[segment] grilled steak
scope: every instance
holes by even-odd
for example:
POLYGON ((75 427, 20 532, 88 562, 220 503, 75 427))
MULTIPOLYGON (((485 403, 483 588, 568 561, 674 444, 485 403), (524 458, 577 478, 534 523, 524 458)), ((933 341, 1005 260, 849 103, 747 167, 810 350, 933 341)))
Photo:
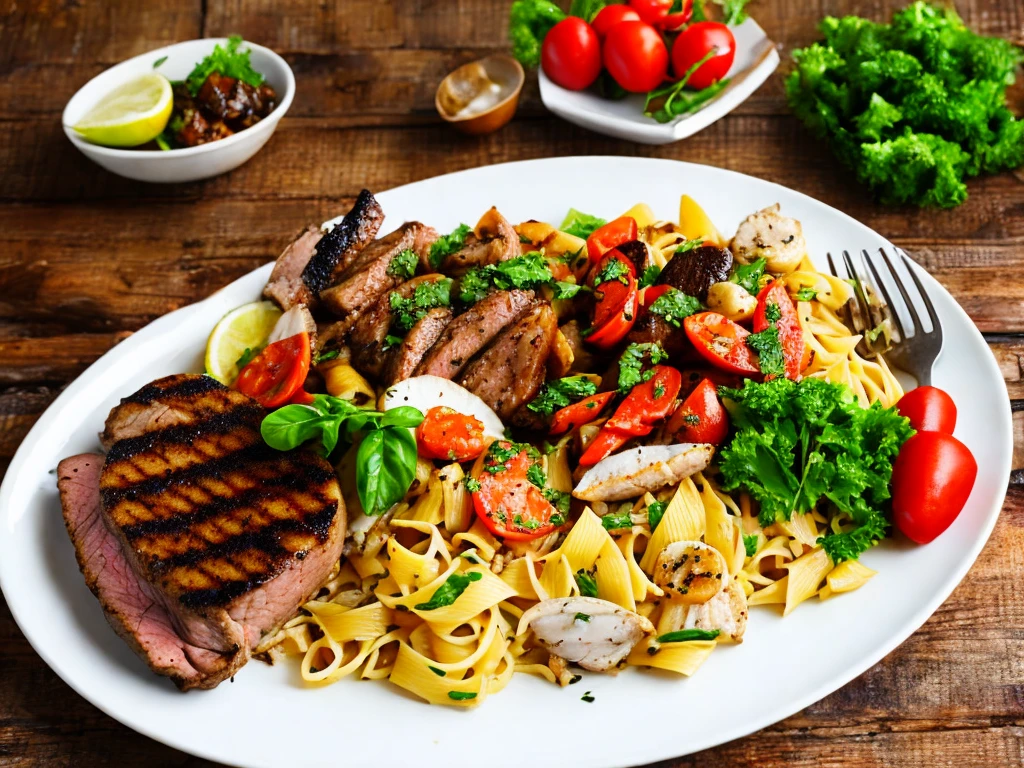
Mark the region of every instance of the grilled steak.
POLYGON ((712 284, 727 280, 733 263, 733 257, 729 250, 705 245, 688 252, 675 255, 669 260, 657 279, 657 284, 669 285, 689 295, 697 297, 702 301, 706 300, 708 290, 712 284))
POLYGON ((320 228, 312 225, 305 229, 289 244, 278 258, 273 269, 270 279, 264 290, 264 296, 278 303, 283 309, 287 310, 299 304, 309 304, 312 300, 312 295, 302 278, 303 271, 310 260, 322 235, 320 228))
POLYGON ((380 377, 389 361, 384 351, 392 322, 391 295, 396 294, 405 300, 414 297, 416 288, 420 285, 446 279, 442 274, 431 274, 414 278, 403 283, 393 290, 382 295, 364 312, 358 318, 352 326, 348 341, 353 365, 365 374, 375 377, 380 377))
POLYGON ((390 386, 412 376, 416 368, 426 353, 441 335, 445 327, 451 322, 453 315, 449 308, 435 308, 430 310, 412 327, 399 347, 391 352, 385 375, 385 385, 390 386))
POLYGON ((449 275, 458 276, 474 268, 497 263, 521 255, 521 247, 519 238, 513 227, 493 206, 480 219, 473 233, 466 237, 464 248, 447 256, 439 266, 430 267, 428 258, 424 257, 423 262, 426 269, 441 271, 449 275))
POLYGON ((380 296, 412 276, 390 268, 395 257, 407 249, 416 254, 417 260, 427 254, 430 246, 437 238, 436 231, 418 222, 411 222, 402 225, 399 229, 371 243, 365 247, 341 278, 339 283, 323 291, 320 295, 324 305, 333 312, 343 317, 366 308, 380 296))
POLYGON ((536 396, 545 379, 547 361, 553 347, 558 326, 555 313, 547 302, 537 302, 517 320, 504 329, 487 349, 465 369, 459 383, 482 399, 503 419, 507 419, 536 396))
POLYGON ((259 429, 264 411, 255 401, 204 376, 172 376, 142 388, 112 411, 105 432, 113 441, 100 473, 100 457, 86 455, 64 460, 58 469, 64 515, 87 582, 99 598, 111 624, 158 673, 170 676, 181 689, 213 687, 241 667, 262 635, 280 626, 323 583, 340 556, 346 520, 337 479, 328 462, 308 451, 277 452, 264 444, 259 429))
POLYGON ((643 309, 635 324, 626 337, 627 343, 647 343, 652 342, 660 344, 664 351, 674 358, 685 352, 688 347, 688 343, 684 331, 681 327, 677 328, 667 322, 661 317, 643 309))
POLYGON ((314 253, 302 271, 302 279, 314 297, 319 297, 320 293, 334 282, 335 276, 344 272, 361 251, 376 235, 384 218, 384 214, 378 202, 370 192, 364 189, 359 194, 352 208, 340 222, 324 235, 316 245, 314 253))
POLYGON ((487 345, 504 327, 517 318, 528 308, 534 299, 533 291, 511 290, 492 293, 474 305, 447 325, 440 337, 427 353, 415 371, 415 375, 431 375, 454 379, 477 353, 487 345))

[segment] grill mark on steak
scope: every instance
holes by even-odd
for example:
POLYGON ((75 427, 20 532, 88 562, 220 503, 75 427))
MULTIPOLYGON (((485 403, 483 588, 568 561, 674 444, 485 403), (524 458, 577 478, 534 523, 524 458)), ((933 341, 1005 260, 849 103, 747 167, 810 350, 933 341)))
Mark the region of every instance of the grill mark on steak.
POLYGON ((302 280, 314 297, 319 297, 320 293, 330 285, 334 276, 348 267, 363 247, 375 237, 384 218, 384 214, 379 204, 370 191, 363 189, 359 194, 352 208, 337 225, 323 236, 316 245, 314 252, 302 272, 302 280))
POLYGON ((167 382, 165 378, 144 386, 132 395, 122 399, 121 403, 134 403, 148 405, 158 398, 177 397, 192 398, 215 391, 223 391, 224 386, 209 376, 202 376, 198 377, 187 377, 181 380, 174 376, 175 381, 165 386, 160 382, 167 382))

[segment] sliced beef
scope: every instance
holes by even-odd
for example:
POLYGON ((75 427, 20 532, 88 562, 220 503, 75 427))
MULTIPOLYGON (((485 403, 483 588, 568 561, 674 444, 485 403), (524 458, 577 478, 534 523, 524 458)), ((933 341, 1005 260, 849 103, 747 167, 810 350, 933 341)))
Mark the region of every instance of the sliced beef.
POLYGON ((511 290, 494 292, 475 304, 448 324, 437 341, 424 357, 415 371, 415 375, 434 375, 453 380, 477 353, 482 349, 509 324, 529 308, 535 296, 532 291, 511 290))
POLYGON ((690 251, 672 256, 658 277, 657 284, 669 285, 689 295, 697 297, 702 301, 706 301, 708 289, 715 283, 727 280, 733 263, 733 257, 729 250, 705 245, 690 251))
POLYGON ((352 209, 316 244, 315 251, 302 271, 302 279, 313 296, 317 297, 335 281, 336 276, 344 273, 365 246, 375 238, 384 218, 384 213, 376 199, 368 190, 364 189, 359 194, 352 209))
POLYGON ((418 222, 410 222, 404 224, 397 230, 367 245, 336 284, 321 293, 321 299, 325 307, 341 317, 363 310, 383 294, 408 279, 408 275, 390 268, 395 257, 404 251, 409 250, 415 253, 419 259, 425 257, 431 244, 437 239, 437 231, 418 222))
POLYGON ((616 247, 633 265, 637 276, 642 276, 646 268, 654 263, 650 251, 645 242, 635 240, 616 247))
POLYGON ((302 279, 302 273, 311 258, 322 235, 320 228, 311 225, 305 229, 289 244, 278 258, 273 269, 270 279, 264 290, 264 296, 278 303, 283 309, 287 310, 299 304, 310 304, 313 299, 311 292, 302 279))
POLYGON ((87 582, 99 598, 112 625, 158 673, 168 675, 183 689, 215 686, 245 663, 261 636, 287 620, 322 584, 339 558, 347 519, 333 467, 309 451, 278 452, 266 446, 259 433, 264 411, 255 401, 204 376, 180 375, 153 382, 122 402, 110 415, 105 434, 113 440, 100 472, 99 457, 81 456, 64 461, 58 471, 64 514, 87 582))
POLYGON ((410 329, 401 345, 390 353, 384 380, 387 387, 400 381, 411 377, 425 354, 438 339, 454 316, 449 308, 435 308, 430 310, 410 329))
MULTIPOLYGON (((493 207, 482 216, 473 232, 466 237, 464 248, 445 257, 437 269, 449 275, 458 276, 474 268, 494 264, 521 255, 521 247, 519 237, 512 225, 493 207)), ((429 261, 425 258, 423 262, 429 266, 429 261)))
POLYGON ((578 320, 573 319, 562 325, 560 329, 573 354, 574 362, 571 370, 586 372, 595 370, 596 366, 595 357, 590 349, 585 345, 578 320))
POLYGON ((536 396, 545 379, 548 358, 552 350, 558 328, 556 315, 547 302, 537 302, 500 333, 489 347, 467 367, 459 380, 460 384, 481 398, 503 419, 508 419, 536 396))
POLYGON ((384 294, 356 319, 352 326, 348 341, 353 365, 367 376, 380 377, 388 364, 388 357, 385 352, 386 338, 390 332, 392 320, 391 297, 394 293, 404 299, 412 298, 418 286, 447 279, 443 274, 430 274, 411 279, 384 294))
POLYGON ((687 348, 688 344, 683 327, 676 328, 661 317, 642 310, 641 314, 626 338, 626 343, 646 343, 655 342, 661 345, 665 352, 674 357, 681 355, 687 348))

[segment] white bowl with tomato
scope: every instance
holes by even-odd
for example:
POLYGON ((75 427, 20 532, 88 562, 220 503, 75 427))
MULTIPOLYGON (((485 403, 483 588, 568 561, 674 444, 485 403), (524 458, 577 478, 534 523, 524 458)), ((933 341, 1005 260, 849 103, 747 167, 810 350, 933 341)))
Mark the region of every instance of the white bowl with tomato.
POLYGON ((761 27, 739 10, 732 25, 694 15, 691 0, 673 4, 672 0, 631 0, 626 4, 604 5, 596 13, 584 7, 580 16, 569 15, 547 30, 533 29, 540 39, 539 84, 544 106, 567 121, 604 134, 648 144, 664 144, 686 138, 720 119, 750 97, 781 63, 777 49, 761 27))

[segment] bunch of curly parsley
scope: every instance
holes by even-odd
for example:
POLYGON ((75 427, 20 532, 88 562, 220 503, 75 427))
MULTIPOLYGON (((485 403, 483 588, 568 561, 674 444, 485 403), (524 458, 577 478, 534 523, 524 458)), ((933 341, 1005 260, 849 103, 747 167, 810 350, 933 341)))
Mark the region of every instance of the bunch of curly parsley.
POLYGON ((850 388, 818 379, 804 379, 798 383, 782 378, 762 383, 747 381, 742 389, 719 388, 720 395, 726 399, 735 430, 732 440, 723 448, 718 459, 726 491, 745 489, 760 505, 759 521, 763 528, 824 505, 847 514, 854 527, 840 533, 828 532, 819 542, 835 563, 855 558, 885 537, 889 522, 886 512, 893 463, 902 445, 913 433, 908 420, 892 408, 886 409, 877 403, 862 409, 850 388))
POLYGON ((1022 51, 1006 40, 978 35, 967 28, 953 8, 940 8, 918 1, 894 15, 891 24, 881 24, 855 16, 825 18, 820 25, 825 41, 793 52, 796 67, 786 79, 787 100, 798 117, 817 135, 826 139, 836 156, 885 204, 912 204, 949 208, 963 203, 967 196, 965 178, 1017 168, 1024 163, 1024 125, 1006 106, 1005 89, 1014 82, 1016 68, 1024 59, 1022 51))

